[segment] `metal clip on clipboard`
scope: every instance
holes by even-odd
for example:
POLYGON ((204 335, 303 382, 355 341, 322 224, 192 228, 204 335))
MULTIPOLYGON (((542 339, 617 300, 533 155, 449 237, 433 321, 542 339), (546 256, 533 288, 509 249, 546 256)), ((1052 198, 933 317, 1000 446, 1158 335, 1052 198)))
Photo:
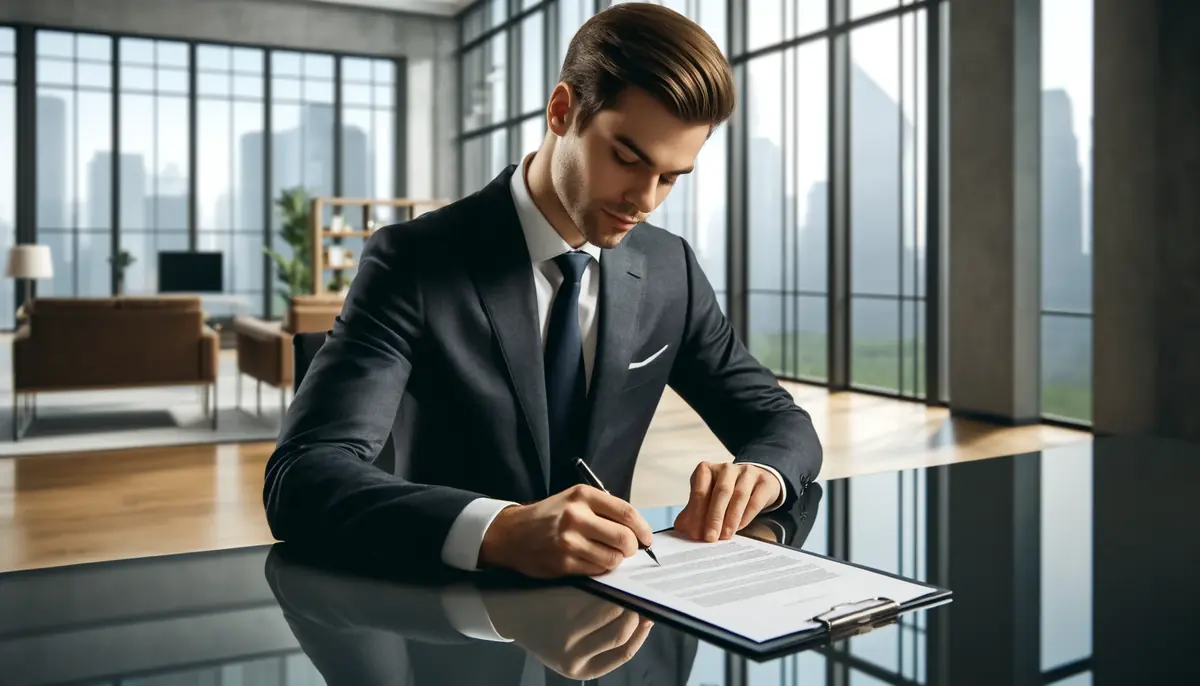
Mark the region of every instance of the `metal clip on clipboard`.
POLYGON ((823 614, 815 616, 811 620, 821 623, 831 634, 846 632, 858 633, 860 630, 872 628, 878 620, 893 619, 898 613, 900 608, 897 602, 887 598, 879 597, 856 602, 835 605, 823 614), (868 606, 840 614, 836 614, 842 608, 859 606, 869 602, 868 606))

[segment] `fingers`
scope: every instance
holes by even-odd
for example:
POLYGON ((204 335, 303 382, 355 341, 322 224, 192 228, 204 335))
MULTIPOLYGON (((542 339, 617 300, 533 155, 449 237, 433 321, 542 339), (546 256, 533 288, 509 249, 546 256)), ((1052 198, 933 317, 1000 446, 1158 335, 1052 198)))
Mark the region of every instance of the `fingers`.
POLYGON ((588 539, 618 551, 627 559, 638 552, 638 539, 629 527, 598 515, 592 511, 586 503, 573 503, 566 506, 563 512, 565 526, 578 532, 588 539))
POLYGON ((636 508, 626 501, 594 488, 588 487, 580 491, 595 514, 624 526, 632 531, 637 541, 645 545, 652 545, 652 528, 636 508))
POLYGON ((768 474, 760 474, 746 508, 741 517, 735 530, 739 531, 743 529, 769 505, 778 498, 778 489, 771 489, 773 475, 768 474))
POLYGON ((739 472, 727 507, 725 511, 720 533, 720 539, 728 539, 741 528, 741 522, 761 477, 761 470, 745 467, 735 470, 739 472))
POLYGON ((708 502, 714 476, 714 464, 702 462, 694 469, 690 480, 691 488, 688 502, 684 509, 678 515, 675 524, 676 528, 689 537, 697 540, 701 538, 703 533, 702 527, 704 514, 708 509, 708 502))
POLYGON ((616 568, 625 557, 621 551, 588 539, 578 531, 568 531, 564 533, 560 546, 562 553, 565 557, 563 564, 563 573, 569 575, 595 575, 602 574, 616 568))
POLYGON ((726 510, 733 495, 740 471, 735 464, 723 464, 717 471, 709 498, 707 510, 703 520, 703 539, 712 542, 718 539, 724 522, 726 510))
POLYGON ((582 667, 582 671, 588 674, 587 678, 594 679, 598 678, 622 665, 632 659, 641 648, 653 627, 653 623, 650 619, 640 617, 633 613, 629 613, 630 620, 621 619, 627 624, 621 627, 623 634, 617 637, 612 646, 607 649, 590 656, 582 667), (633 630, 626 635, 623 632, 633 625, 633 630))

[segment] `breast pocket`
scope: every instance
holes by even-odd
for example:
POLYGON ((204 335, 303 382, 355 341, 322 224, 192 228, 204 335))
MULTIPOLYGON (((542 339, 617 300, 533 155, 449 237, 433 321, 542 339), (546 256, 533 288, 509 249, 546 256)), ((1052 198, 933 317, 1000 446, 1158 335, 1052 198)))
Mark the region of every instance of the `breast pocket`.
POLYGON ((628 390, 642 385, 648 382, 658 379, 664 384, 668 375, 673 352, 669 343, 658 347, 650 346, 635 353, 628 367, 624 389, 628 390))

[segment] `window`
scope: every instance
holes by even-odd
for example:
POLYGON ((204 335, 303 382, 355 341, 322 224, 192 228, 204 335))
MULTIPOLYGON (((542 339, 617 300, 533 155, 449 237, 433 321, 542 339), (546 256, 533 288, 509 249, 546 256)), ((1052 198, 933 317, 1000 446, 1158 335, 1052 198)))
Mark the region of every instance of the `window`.
MULTIPOLYGON (((749 349, 761 362, 780 375, 823 382, 827 378, 828 263, 828 42, 823 39, 752 59, 746 64, 748 104, 752 111, 747 151, 749 252, 749 349)), ((763 23, 750 23, 751 35, 763 23)))
POLYGON ((112 38, 102 36, 39 30, 36 35, 36 127, 37 241, 50 247, 55 277, 39 283, 39 294, 46 296, 108 296, 113 290, 110 264, 113 196, 112 38))
POLYGON ((885 391, 912 397, 924 397, 925 226, 925 156, 921 153, 927 138, 925 111, 925 9, 856 28, 850 35, 850 120, 851 385, 885 391))
MULTIPOLYGON (((197 139, 204 144, 197 146, 197 250, 222 252, 225 292, 245 297, 249 301, 251 313, 262 317, 265 304, 263 296, 264 192, 263 162, 265 158, 264 50, 202 44, 196 47, 197 95, 197 139)), ((231 315, 237 309, 228 304, 215 302, 205 306, 222 315, 231 315)))
POLYGON ((1042 409, 1046 416, 1082 422, 1091 422, 1092 296, 1091 221, 1092 171, 1092 0, 1042 0, 1042 128, 1041 186, 1042 276, 1042 409))
MULTIPOLYGON (((9 250, 16 243, 16 194, 15 190, 16 176, 15 160, 16 136, 15 120, 16 110, 15 32, 12 28, 0 27, 0 254, 5 260, 9 250)), ((13 329, 15 324, 13 306, 15 302, 14 280, 5 278, 0 285, 0 329, 13 329)))
MULTIPOLYGON (((271 190, 270 198, 274 201, 285 190, 301 188, 311 196, 334 196, 335 151, 334 92, 334 57, 328 55, 279 51, 271 54, 272 83, 271 118, 272 133, 271 190)), ((271 247, 289 260, 292 256, 291 247, 285 244, 278 233, 281 218, 275 210, 272 214, 271 247)), ((275 300, 272 312, 282 312, 286 305, 273 276, 271 285, 275 300)), ((327 226, 332 216, 328 208, 322 220, 327 226)))
MULTIPOLYGON (((186 43, 127 38, 118 41, 119 59, 119 97, 118 180, 117 189, 119 246, 135 259, 125 272, 124 289, 126 293, 157 293, 157 254, 161 251, 179 251, 189 249, 190 201, 189 170, 189 51, 186 43)), ((111 159, 104 159, 93 172, 99 187, 111 171, 111 159)))

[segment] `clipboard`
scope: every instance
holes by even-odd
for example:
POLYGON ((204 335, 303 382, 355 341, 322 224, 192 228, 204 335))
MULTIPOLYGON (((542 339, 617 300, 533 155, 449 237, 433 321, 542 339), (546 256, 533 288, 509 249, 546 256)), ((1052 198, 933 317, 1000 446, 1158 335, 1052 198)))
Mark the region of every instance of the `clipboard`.
POLYGON ((801 551, 808 555, 895 579, 927 589, 928 593, 903 604, 884 597, 874 597, 837 605, 810 619, 821 625, 759 642, 677 610, 601 583, 589 577, 578 580, 578 585, 587 591, 635 611, 659 623, 667 624, 726 650, 760 662, 829 644, 897 623, 901 615, 914 611, 933 608, 951 602, 953 594, 950 590, 862 565, 799 549, 776 542, 753 538, 767 544, 801 551))

